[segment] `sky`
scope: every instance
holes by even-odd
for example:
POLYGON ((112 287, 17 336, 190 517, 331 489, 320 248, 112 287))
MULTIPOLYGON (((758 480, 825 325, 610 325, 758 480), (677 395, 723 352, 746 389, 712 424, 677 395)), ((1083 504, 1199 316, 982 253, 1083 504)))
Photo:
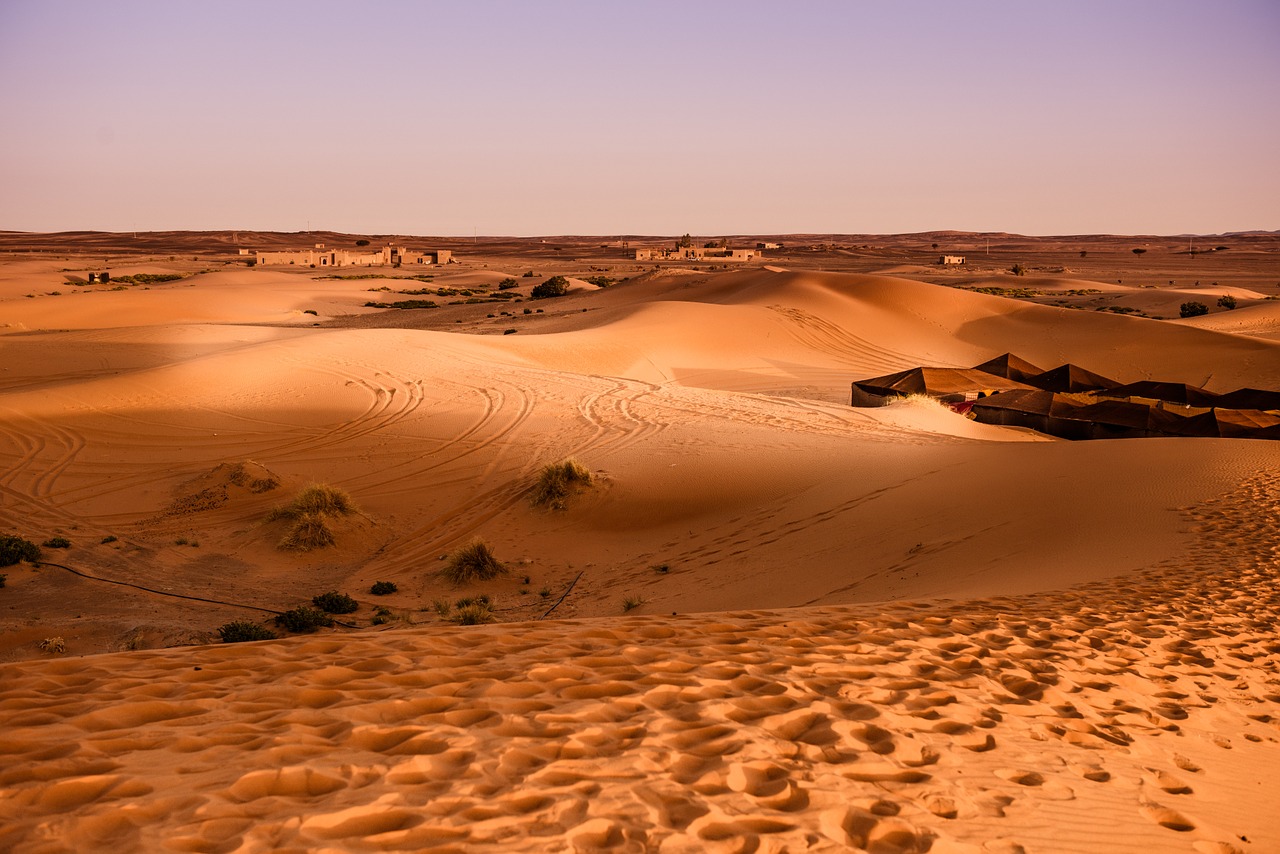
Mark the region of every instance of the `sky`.
POLYGON ((225 229, 440 235, 895 233, 947 229, 1045 234, 1175 234, 1280 229, 1280 1, 1149 0, 799 0, 795 2, 478 0, 326 2, 0 0, 0 229, 23 231, 225 229))

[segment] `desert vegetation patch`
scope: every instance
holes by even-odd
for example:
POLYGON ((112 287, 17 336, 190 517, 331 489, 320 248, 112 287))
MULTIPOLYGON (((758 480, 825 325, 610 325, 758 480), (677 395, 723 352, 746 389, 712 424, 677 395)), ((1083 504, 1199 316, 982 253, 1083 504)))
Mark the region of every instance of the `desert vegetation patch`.
POLYGON ((548 465, 543 468, 530 494, 530 501, 533 506, 556 510, 563 510, 567 508, 567 500, 577 489, 590 486, 593 481, 591 472, 574 458, 562 462, 548 465))
POLYGON ((339 488, 324 484, 312 484, 303 488, 289 504, 275 507, 268 516, 268 521, 285 520, 289 523, 288 529, 278 544, 280 549, 304 552, 335 545, 336 540, 331 523, 338 518, 358 513, 358 508, 348 493, 339 488))

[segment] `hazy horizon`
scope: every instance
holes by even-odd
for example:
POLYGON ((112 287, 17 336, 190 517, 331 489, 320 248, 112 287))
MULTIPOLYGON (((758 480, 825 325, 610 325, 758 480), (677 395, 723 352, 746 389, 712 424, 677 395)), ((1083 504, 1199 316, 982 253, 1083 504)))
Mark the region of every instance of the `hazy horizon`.
POLYGON ((1280 230, 1280 114, 1280 13, 1280 6, 1255 0, 1208 7, 1188 2, 1071 3, 803 3, 786 9, 762 3, 645 4, 381 3, 171 4, 8 1, 0 7, 0 100, 7 120, 0 132, 0 229, 22 231, 265 230, 437 235, 895 234, 945 230, 1049 235, 1120 234, 1178 235, 1280 230))

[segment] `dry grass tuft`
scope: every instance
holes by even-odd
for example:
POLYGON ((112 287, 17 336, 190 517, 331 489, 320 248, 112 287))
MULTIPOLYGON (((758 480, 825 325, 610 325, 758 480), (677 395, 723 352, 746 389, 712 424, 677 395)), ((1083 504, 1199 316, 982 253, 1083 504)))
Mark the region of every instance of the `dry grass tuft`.
POLYGON ((329 522, 332 517, 343 516, 359 512, 358 508, 347 492, 336 487, 312 483, 298 493, 290 504, 276 507, 268 515, 268 521, 286 519, 294 522, 288 532, 277 546, 282 549, 306 551, 333 545, 335 538, 329 522))
POLYGON ((588 486, 592 483, 592 476, 589 470, 573 458, 559 463, 547 465, 542 469, 538 481, 531 490, 530 501, 534 507, 545 507, 556 510, 566 510, 566 501, 575 485, 588 486))
POLYGON ((474 581, 489 580, 508 573, 509 569, 497 560, 489 546, 481 540, 476 540, 460 548, 451 555, 447 564, 440 574, 455 585, 461 585, 474 581))
POLYGON ((476 603, 463 606, 456 611, 456 619, 460 625, 480 625, 495 622, 496 618, 491 609, 483 604, 476 603))
POLYGON ((339 488, 323 484, 312 483, 305 487, 285 509, 287 515, 297 517, 306 514, 325 514, 339 516, 352 514, 358 512, 358 508, 347 492, 339 488))
POLYGON ((39 648, 44 651, 54 654, 62 654, 66 652, 66 645, 63 637, 52 637, 41 640, 39 644, 39 648))
POLYGON ((314 513, 305 513, 295 518, 294 522, 290 529, 278 544, 279 548, 297 551, 308 551, 333 545, 336 540, 324 514, 314 513))

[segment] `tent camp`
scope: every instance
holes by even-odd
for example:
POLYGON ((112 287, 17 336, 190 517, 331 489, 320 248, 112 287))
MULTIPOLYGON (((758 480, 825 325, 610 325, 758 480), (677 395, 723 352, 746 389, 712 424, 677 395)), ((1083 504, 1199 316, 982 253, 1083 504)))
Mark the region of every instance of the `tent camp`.
POLYGON ((861 407, 882 406, 896 398, 914 394, 926 395, 947 403, 958 403, 977 399, 1003 390, 1028 388, 1025 384, 971 369, 927 368, 920 367, 852 383, 851 405, 861 407))

